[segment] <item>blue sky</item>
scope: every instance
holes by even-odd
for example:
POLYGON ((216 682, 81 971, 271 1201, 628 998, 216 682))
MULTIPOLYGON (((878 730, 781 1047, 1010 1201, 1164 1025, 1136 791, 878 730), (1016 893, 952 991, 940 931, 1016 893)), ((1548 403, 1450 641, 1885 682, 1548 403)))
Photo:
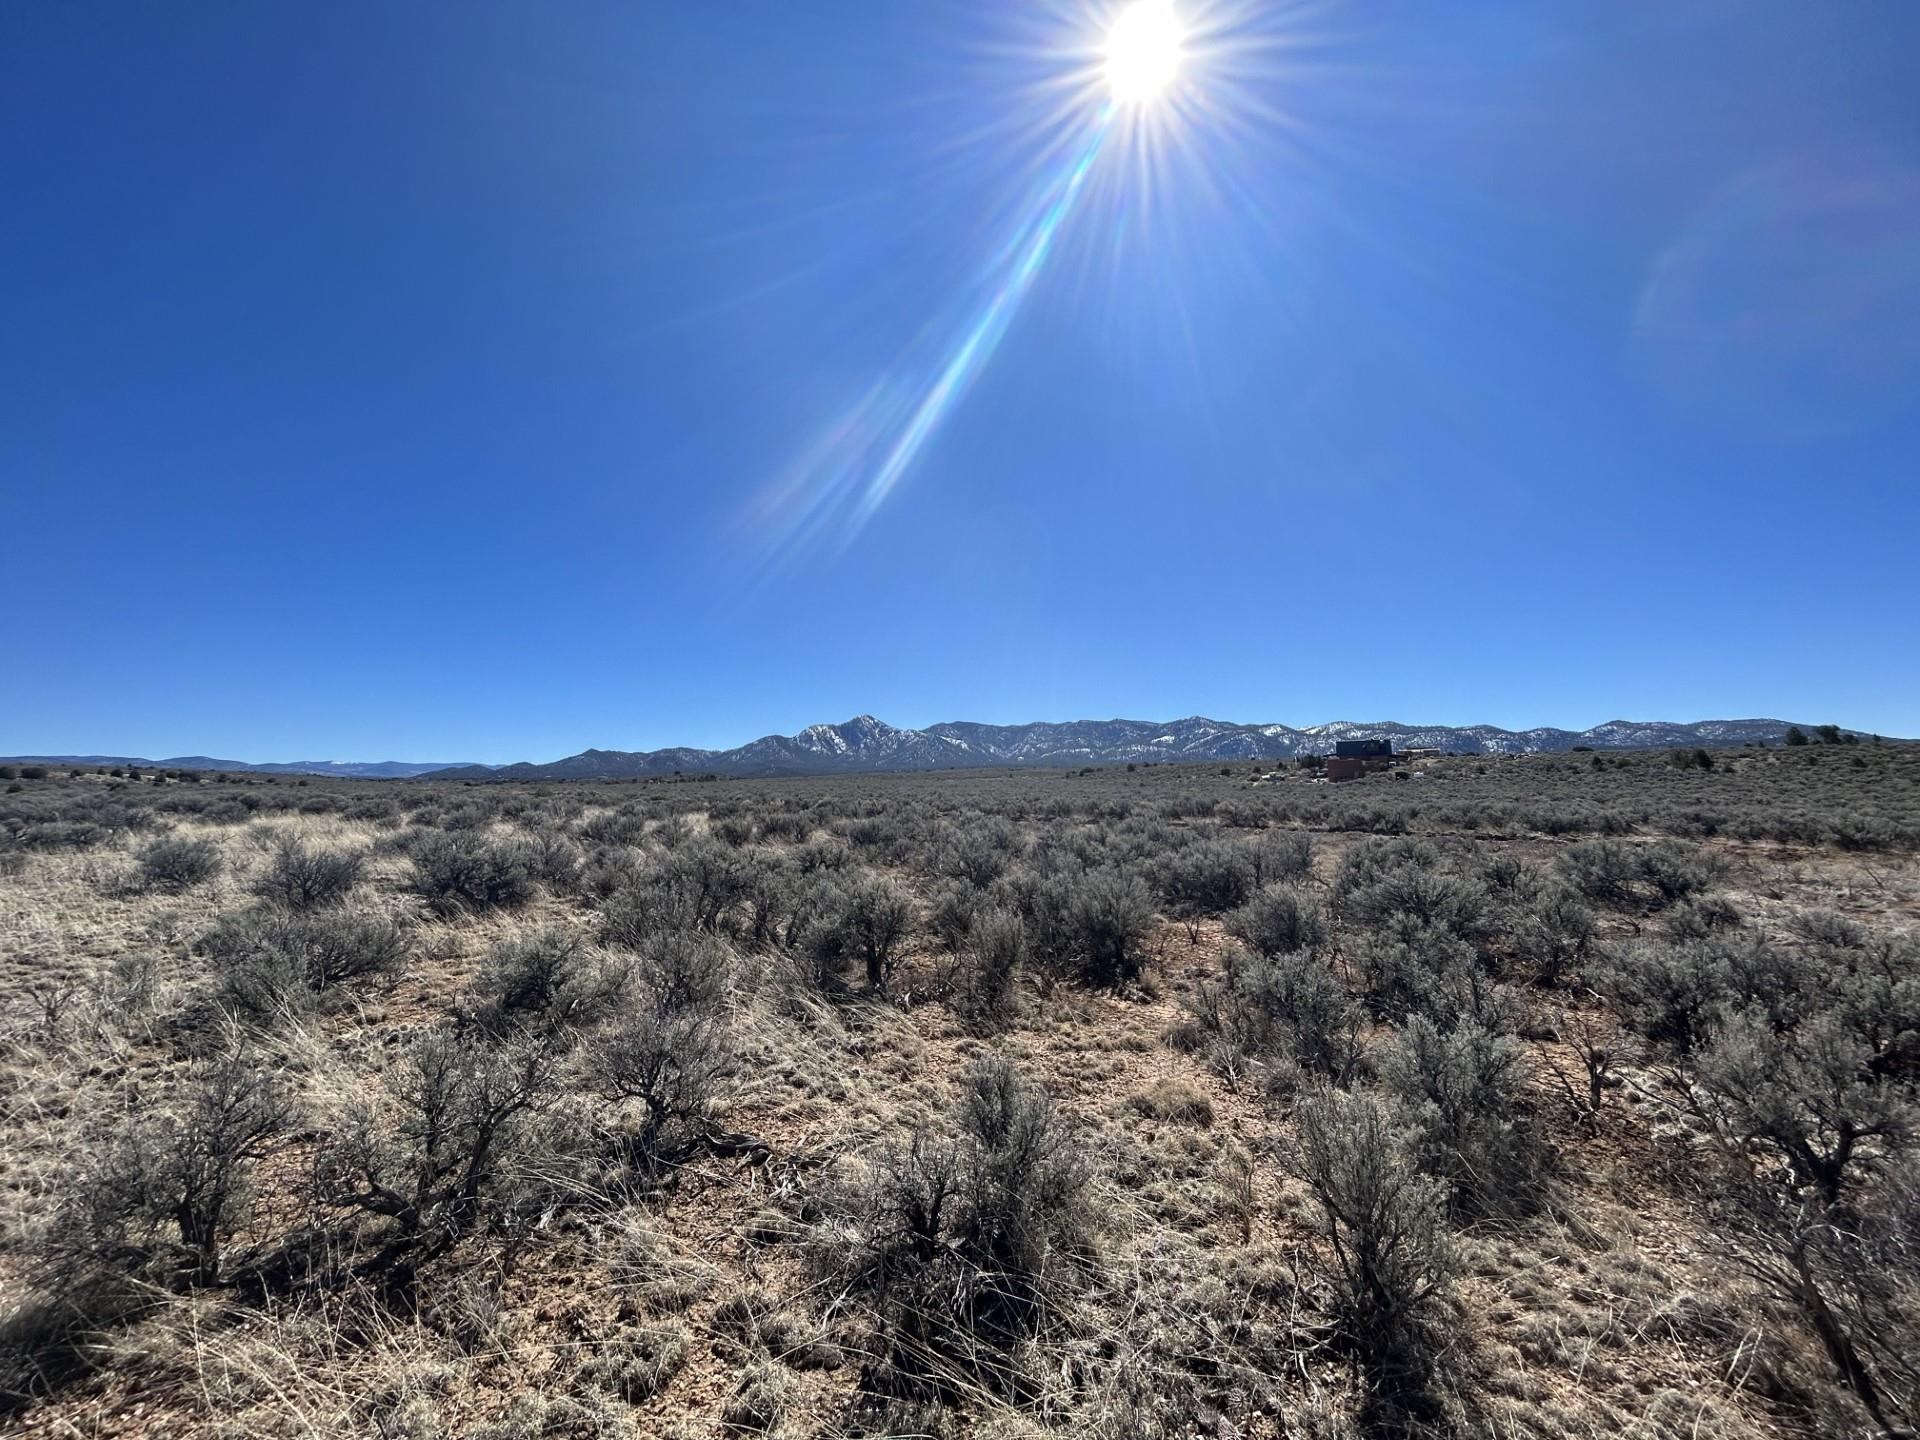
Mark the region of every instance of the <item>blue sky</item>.
POLYGON ((866 710, 900 724, 1194 714, 1303 724, 1338 718, 1528 725, 1775 714, 1919 736, 1920 110, 1912 91, 1920 6, 1791 0, 1290 4, 1179 0, 1192 54, 1164 102, 1117 116, 1023 288, 1006 279, 1099 123, 1102 4, 938 0, 266 5, 0 2, 0 465, 11 638, 0 674, 0 751, 503 760, 678 743, 724 745, 866 710), (1001 334, 869 515, 849 500, 987 312, 1001 334))

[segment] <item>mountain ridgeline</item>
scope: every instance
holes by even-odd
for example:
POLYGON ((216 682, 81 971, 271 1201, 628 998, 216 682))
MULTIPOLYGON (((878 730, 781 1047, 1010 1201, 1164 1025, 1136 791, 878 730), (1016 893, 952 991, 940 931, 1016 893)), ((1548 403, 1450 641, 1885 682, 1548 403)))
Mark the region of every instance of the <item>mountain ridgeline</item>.
POLYGON ((466 769, 464 762, 338 761, 249 762, 205 756, 183 756, 158 759, 117 755, 79 754, 0 756, 0 764, 17 767, 80 768, 95 770, 119 768, 247 774, 315 776, 345 779, 409 779, 451 769, 466 769))
POLYGON ((1383 736, 1399 749, 1430 748, 1452 753, 1499 754, 1721 745, 1780 741, 1792 726, 1784 720, 1758 719, 1681 723, 1613 721, 1581 732, 1544 727, 1515 732, 1491 726, 1452 727, 1338 722, 1303 728, 1274 724, 1239 724, 1195 717, 1167 722, 1117 720, 997 725, 950 721, 921 729, 901 729, 864 714, 838 725, 813 725, 792 736, 770 735, 729 751, 679 748, 640 752, 591 749, 551 763, 461 767, 437 772, 433 779, 608 779, 708 773, 742 777, 881 772, 1006 766, 1052 768, 1129 763, 1237 762, 1331 753, 1337 741, 1383 736))
MULTIPOLYGON (((1304 728, 1275 724, 1240 724, 1195 717, 1165 722, 1126 720, 1043 722, 1012 726, 950 721, 920 729, 902 729, 863 714, 839 725, 812 725, 792 736, 770 735, 728 751, 681 747, 649 751, 588 750, 554 762, 499 765, 330 761, 248 762, 200 756, 159 759, 98 755, 0 755, 0 765, 91 768, 122 767, 367 779, 582 780, 712 774, 746 778, 1000 767, 1066 768, 1133 763, 1198 763, 1288 759, 1301 754, 1330 754, 1339 740, 1389 738, 1397 750, 1428 748, 1454 754, 1558 753, 1578 748, 1617 750, 1779 743, 1795 725, 1770 718, 1685 723, 1613 721, 1580 732, 1546 727, 1515 731, 1487 725, 1456 727, 1338 721, 1304 728)), ((1820 728, 1803 722, 1798 728, 1810 734, 1820 728)))

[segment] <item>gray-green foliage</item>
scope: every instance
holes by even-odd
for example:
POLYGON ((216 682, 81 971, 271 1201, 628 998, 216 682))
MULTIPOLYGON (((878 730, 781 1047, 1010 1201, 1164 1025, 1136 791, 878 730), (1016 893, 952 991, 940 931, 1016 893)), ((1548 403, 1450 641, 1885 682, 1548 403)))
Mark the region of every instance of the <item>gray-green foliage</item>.
POLYGON ((1524 976, 1538 984, 1553 985, 1582 969, 1592 954, 1597 935, 1596 916, 1571 886, 1551 881, 1540 884, 1506 909, 1504 923, 1508 949, 1524 976))
POLYGON ((655 936, 638 955, 627 1000, 588 1048, 587 1070, 604 1095, 613 1100, 638 1102, 639 1124, 626 1141, 630 1159, 644 1170, 684 1152, 713 1114, 723 1080, 734 1064, 725 1005, 729 986, 729 959, 723 943, 706 934, 681 932, 655 936))
POLYGON ((362 1271, 410 1275, 476 1234, 521 1224, 545 1206, 530 1162, 541 1142, 539 1115, 554 1099, 556 1056, 545 1038, 519 1037, 503 1045, 479 1031, 448 1026, 417 1036, 374 1099, 351 1101, 325 1137, 313 1164, 316 1195, 325 1205, 372 1221, 362 1271))
POLYGON ((1212 1066, 1232 1081, 1256 1063, 1276 1064, 1272 1080, 1289 1086, 1300 1073, 1342 1085, 1348 1083, 1361 1059, 1364 1012, 1323 958, 1306 951, 1283 952, 1270 957, 1252 955, 1232 945, 1221 954, 1221 977, 1203 981, 1186 1003, 1191 1019, 1189 1040, 1205 1050, 1212 1066))
POLYGON ((1082 978, 1091 984, 1108 987, 1136 979, 1145 963, 1144 940, 1155 915, 1147 887, 1136 875, 1110 870, 1098 870, 1085 874, 1072 888, 1066 914, 1072 957, 1082 978))
POLYGON ((629 966, 622 957, 599 951, 582 932, 556 924, 513 936, 492 946, 483 960, 473 988, 474 1015, 486 1027, 499 1032, 518 1026, 535 1026, 556 1031, 593 1023, 616 1004, 627 980, 629 966))
POLYGON ((1275 883, 1303 881, 1312 874, 1314 852, 1311 837, 1301 830, 1267 829, 1247 845, 1245 851, 1255 888, 1275 883))
POLYGON ((295 913, 305 913, 341 903, 361 879, 366 858, 363 852, 309 849, 293 841, 283 841, 253 884, 253 893, 262 899, 295 913))
POLYGON ((1826 1205, 1838 1203, 1851 1180, 1911 1144, 1918 1119, 1913 1085, 1875 1069, 1875 1044, 1838 1008, 1821 1009, 1783 1033, 1773 1029, 1760 1009, 1749 1007, 1726 1014, 1696 1058, 1696 1074, 1710 1114, 1719 1128, 1743 1142, 1766 1147, 1789 1165, 1793 1185, 1809 1187, 1826 1205))
POLYGON ((1025 924, 1016 912, 991 906, 977 913, 970 928, 971 960, 962 985, 962 1006, 976 1023, 989 1027, 1002 1026, 1012 1015, 1016 978, 1029 961, 1025 924))
POLYGON ((1555 859, 1559 871, 1591 901, 1617 909, 1659 910, 1709 889, 1721 880, 1725 868, 1717 858, 1685 842, 1667 839, 1639 845, 1616 839, 1601 839, 1571 844, 1555 859))
POLYGON ((1517 1039, 1465 1018, 1445 1030, 1424 1015, 1411 1015, 1395 1045, 1388 1050, 1381 1063, 1381 1075, 1411 1120, 1419 1137, 1418 1156, 1424 1170, 1448 1182, 1454 1211, 1465 1216, 1520 1213, 1530 1209, 1537 1200, 1544 1153, 1524 1105, 1525 1051, 1517 1039))
POLYGON ((1244 903, 1253 885, 1254 871, 1243 849, 1221 840, 1204 840, 1162 853, 1154 865, 1154 883, 1163 907, 1170 916, 1189 919, 1226 913, 1244 903))
POLYGON ((265 908, 224 916, 198 938, 197 946, 209 959, 215 973, 215 999, 223 1006, 256 1020, 296 1012, 349 980, 368 975, 394 976, 405 963, 411 943, 407 928, 389 917, 338 909, 289 913, 265 908))
POLYGON ((809 958, 816 981, 827 989, 840 985, 847 964, 861 965, 869 990, 884 991, 913 926, 913 909, 907 893, 892 880, 870 872, 860 872, 845 880, 816 886, 803 903, 803 913, 795 922, 795 941, 809 958))
POLYGON ((959 1138, 950 1141, 923 1129, 907 1145, 882 1152, 852 1207, 853 1245, 841 1259, 841 1283, 868 1298, 878 1328, 879 1356, 867 1382, 880 1392, 926 1399, 947 1397, 978 1383, 1009 1394, 1018 1382, 1022 1342, 1062 1322, 1065 1296, 1080 1265, 1084 1225, 1079 1199, 1088 1177, 1071 1135, 1057 1119, 1045 1094, 997 1057, 978 1064, 967 1076, 958 1110, 959 1138))
POLYGON ((56 1220, 48 1255, 63 1284, 72 1284, 92 1269, 109 1268, 160 1281, 211 1284, 222 1278, 222 1250, 246 1201, 251 1171, 288 1124, 291 1108, 273 1077, 252 1058, 237 1050, 197 1067, 180 1088, 143 1109, 112 1135, 56 1220))
POLYGON ((1850 1180, 1910 1146, 1920 1114, 1920 951, 1909 939, 1876 937, 1857 926, 1816 918, 1801 927, 1811 938, 1796 952, 1766 950, 1770 965, 1742 970, 1725 961, 1753 954, 1751 949, 1723 951, 1695 984, 1709 996, 1689 1014, 1688 1038, 1699 1042, 1694 1069, 1716 1125, 1737 1139, 1766 1147, 1788 1164, 1795 1184, 1809 1187, 1827 1204, 1837 1203, 1850 1180))
POLYGON ((1229 934, 1247 944, 1257 955, 1270 956, 1320 950, 1329 940, 1329 928, 1320 905, 1292 885, 1277 882, 1265 885, 1251 895, 1245 904, 1228 915, 1224 924, 1229 934))
POLYGON ((479 830, 419 831, 407 839, 406 850, 414 866, 414 888, 438 914, 451 915, 464 911, 514 908, 528 903, 536 894, 535 871, 537 856, 527 841, 516 839, 492 840, 479 830))
POLYGON ((1301 1142, 1299 1170, 1314 1198, 1326 1247, 1322 1269, 1330 1294, 1330 1314, 1340 1338, 1375 1388, 1391 1393, 1418 1389, 1426 1378, 1436 1346, 1437 1303, 1455 1271, 1447 1228, 1445 1184, 1422 1171, 1418 1158, 1420 1137, 1384 1098, 1369 1093, 1326 1090, 1303 1100, 1298 1112, 1301 1142))
POLYGON ((218 847, 210 841, 169 836, 154 840, 141 850, 138 863, 142 882, 149 888, 174 892, 182 891, 211 879, 220 873, 223 863, 218 847))

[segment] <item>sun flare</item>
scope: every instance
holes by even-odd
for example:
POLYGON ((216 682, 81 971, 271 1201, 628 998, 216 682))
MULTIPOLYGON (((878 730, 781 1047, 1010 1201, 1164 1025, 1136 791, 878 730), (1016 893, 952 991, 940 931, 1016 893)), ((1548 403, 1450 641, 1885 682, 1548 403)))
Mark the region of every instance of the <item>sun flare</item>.
POLYGON ((1186 33, 1170 0, 1134 0, 1114 19, 1104 52, 1106 77, 1113 99, 1120 104, 1147 104, 1162 96, 1178 74, 1183 59, 1186 33))

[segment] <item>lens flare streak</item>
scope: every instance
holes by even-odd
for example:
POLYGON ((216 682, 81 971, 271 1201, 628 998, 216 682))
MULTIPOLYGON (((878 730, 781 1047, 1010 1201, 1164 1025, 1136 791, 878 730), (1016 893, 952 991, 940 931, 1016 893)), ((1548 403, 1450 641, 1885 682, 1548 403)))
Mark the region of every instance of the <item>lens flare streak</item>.
POLYGON ((1040 189, 1033 208, 988 265, 982 288, 986 293, 923 393, 884 382, 877 385, 831 429, 821 446, 763 504, 764 518, 777 522, 789 547, 814 540, 838 518, 841 547, 853 539, 890 495, 992 357, 1032 289, 1061 230, 1082 193, 1113 123, 1113 107, 1103 109, 1084 147, 1073 153, 1056 181, 1040 189))

